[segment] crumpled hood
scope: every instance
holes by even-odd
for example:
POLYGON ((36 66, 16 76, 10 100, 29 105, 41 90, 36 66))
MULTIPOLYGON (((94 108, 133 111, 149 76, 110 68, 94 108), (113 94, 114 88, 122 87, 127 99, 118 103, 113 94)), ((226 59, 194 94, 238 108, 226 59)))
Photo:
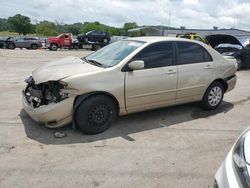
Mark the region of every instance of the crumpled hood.
POLYGON ((32 76, 36 84, 37 84, 49 81, 55 81, 74 75, 88 73, 100 70, 104 69, 103 68, 88 64, 81 59, 76 57, 75 57, 70 56, 56 61, 53 61, 36 69, 32 72, 32 76))
POLYGON ((213 48, 218 45, 223 43, 239 45, 242 46, 242 45, 239 40, 235 37, 231 35, 223 34, 217 34, 213 35, 209 35, 205 37, 206 39, 213 48))

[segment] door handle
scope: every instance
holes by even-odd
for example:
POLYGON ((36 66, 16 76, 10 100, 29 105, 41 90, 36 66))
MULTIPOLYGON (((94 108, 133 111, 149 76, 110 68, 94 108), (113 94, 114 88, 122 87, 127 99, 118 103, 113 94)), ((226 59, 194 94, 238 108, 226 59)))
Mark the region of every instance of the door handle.
POLYGON ((214 68, 210 65, 207 65, 206 64, 205 69, 211 69, 214 68))
POLYGON ((166 74, 170 75, 171 74, 175 74, 176 72, 177 71, 171 69, 167 71, 166 74))

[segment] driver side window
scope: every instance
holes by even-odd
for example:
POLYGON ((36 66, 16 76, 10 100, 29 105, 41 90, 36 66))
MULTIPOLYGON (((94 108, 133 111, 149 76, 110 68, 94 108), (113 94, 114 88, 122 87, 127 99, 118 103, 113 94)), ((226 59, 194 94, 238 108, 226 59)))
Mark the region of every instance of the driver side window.
POLYGON ((135 60, 143 60, 145 64, 145 69, 150 68, 154 68, 170 66, 174 64, 173 42, 161 42, 159 43, 152 44, 141 51, 132 59, 135 60))

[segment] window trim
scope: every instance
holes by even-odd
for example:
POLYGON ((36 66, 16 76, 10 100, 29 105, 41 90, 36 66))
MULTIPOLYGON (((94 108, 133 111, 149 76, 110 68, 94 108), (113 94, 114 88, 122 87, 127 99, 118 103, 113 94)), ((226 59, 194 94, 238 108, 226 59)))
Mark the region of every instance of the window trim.
POLYGON ((197 64, 209 62, 213 62, 213 59, 211 55, 203 46, 199 44, 194 42, 182 41, 175 41, 175 45, 176 57, 176 61, 177 65, 182 65, 197 64), (180 64, 179 61, 179 50, 177 44, 178 43, 188 43, 196 45, 200 47, 201 47, 203 55, 203 61, 201 62, 192 63, 180 64), (211 61, 205 61, 205 53, 203 52, 207 52, 207 53, 210 57, 211 61))
POLYGON ((173 57, 173 64, 171 65, 159 67, 149 68, 145 68, 141 70, 151 69, 160 68, 167 67, 176 66, 177 64, 176 50, 175 45, 175 41, 159 41, 161 42, 157 42, 149 44, 149 45, 142 49, 138 52, 123 66, 121 70, 123 72, 130 72, 134 70, 129 69, 128 64, 133 61, 136 59, 134 59, 136 55, 137 55, 144 50, 153 45, 163 43, 172 43, 173 57))

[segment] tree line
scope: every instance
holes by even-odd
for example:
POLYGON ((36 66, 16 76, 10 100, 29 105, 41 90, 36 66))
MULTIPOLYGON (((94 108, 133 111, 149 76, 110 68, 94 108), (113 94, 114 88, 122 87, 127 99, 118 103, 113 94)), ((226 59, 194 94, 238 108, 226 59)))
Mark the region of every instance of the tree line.
POLYGON ((85 33, 92 30, 100 30, 106 32, 108 32, 111 36, 115 35, 122 36, 141 36, 146 35, 141 31, 130 33, 128 33, 128 30, 131 29, 138 27, 138 25, 134 22, 125 23, 121 28, 109 26, 101 23, 97 21, 93 22, 76 23, 70 24, 66 24, 44 20, 35 24, 31 23, 31 21, 29 17, 19 14, 17 14, 13 16, 6 19, 4 18, 0 18, 0 31, 5 31, 16 32, 20 34, 18 35, 36 34, 39 36, 55 36, 61 33, 67 32, 72 33, 74 34, 72 35, 77 35, 81 33, 85 33))

